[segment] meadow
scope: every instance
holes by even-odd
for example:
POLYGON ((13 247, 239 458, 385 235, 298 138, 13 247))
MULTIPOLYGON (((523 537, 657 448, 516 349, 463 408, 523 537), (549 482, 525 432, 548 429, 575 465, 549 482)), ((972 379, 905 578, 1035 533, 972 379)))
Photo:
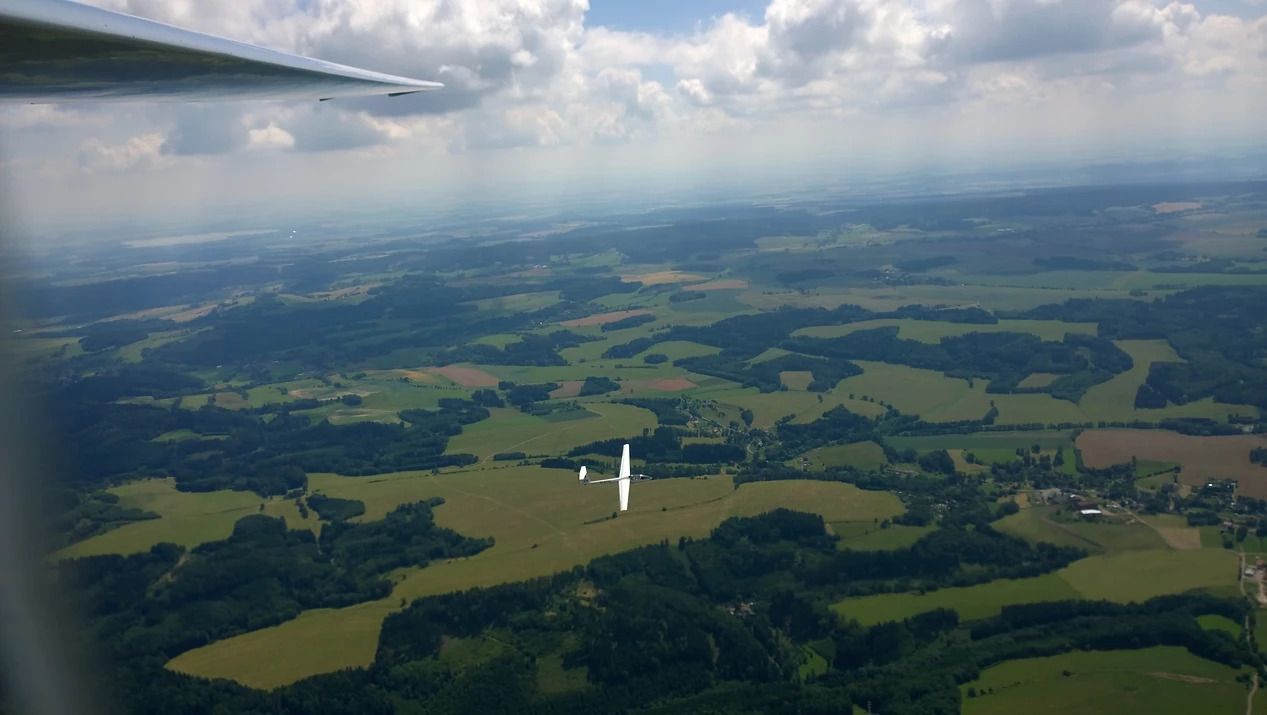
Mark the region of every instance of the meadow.
POLYGON ((482 460, 487 460, 497 453, 520 451, 530 454, 561 455, 574 447, 615 436, 635 436, 656 426, 655 416, 648 410, 628 405, 608 403, 582 402, 593 417, 556 422, 508 408, 492 408, 490 418, 464 427, 462 433, 450 439, 447 450, 449 454, 467 453, 474 454, 482 460))
POLYGON ((941 589, 923 594, 910 593, 884 594, 846 599, 833 605, 833 611, 867 625, 901 619, 940 607, 953 608, 964 620, 989 617, 997 614, 1004 605, 1075 598, 1102 599, 1120 602, 1142 601, 1155 596, 1197 589, 1236 588, 1238 560, 1233 552, 1200 548, 1196 550, 1140 550, 1090 556, 1053 573, 1025 579, 1006 579, 968 587, 941 589))
POLYGON ((833 445, 812 450, 805 455, 812 469, 822 469, 843 466, 849 466, 864 470, 873 470, 878 469, 887 463, 883 449, 875 442, 868 441, 842 445, 833 445))
POLYGON ((1238 713, 1246 710, 1246 687, 1237 681, 1238 670, 1200 658, 1179 647, 1167 646, 1125 651, 1081 651, 1048 657, 1013 660, 985 669, 977 680, 961 685, 965 715, 986 715, 1019 713, 1079 713, 1113 715, 1124 712, 1184 715, 1191 713, 1238 713))
POLYGON ((266 498, 250 492, 224 490, 198 493, 177 491, 173 479, 151 479, 133 482, 107 490, 119 497, 121 505, 138 508, 158 514, 160 518, 129 523, 69 546, 55 553, 52 558, 60 559, 106 554, 129 554, 144 551, 159 543, 166 542, 192 547, 202 543, 224 539, 232 533, 234 523, 245 516, 258 513, 285 518, 291 528, 311 528, 314 532, 319 531, 319 523, 313 514, 308 521, 302 518, 294 501, 276 497, 266 498))
POLYGON ((867 492, 842 483, 799 481, 752 483, 735 489, 729 477, 657 480, 635 485, 629 511, 612 520, 616 497, 613 489, 578 487, 573 472, 535 467, 508 467, 433 475, 412 473, 359 478, 312 474, 310 488, 330 496, 362 500, 367 508, 362 520, 380 518, 397 505, 439 495, 447 501, 435 511, 437 523, 467 535, 494 537, 495 546, 475 556, 397 572, 394 590, 389 598, 348 608, 306 611, 290 622, 220 641, 178 656, 168 664, 174 670, 209 677, 227 677, 255 687, 274 687, 322 672, 367 664, 373 657, 381 620, 408 599, 542 576, 585 563, 598 556, 682 536, 702 537, 727 517, 753 515, 779 507, 817 513, 834 522, 869 522, 898 515, 903 509, 896 497, 886 492, 867 492))
POLYGON ((1129 523, 1118 519, 1093 522, 1083 521, 1067 514, 1057 517, 1056 508, 1036 506, 1024 509, 997 522, 995 529, 1034 542, 1045 542, 1065 546, 1071 546, 1097 552, 1162 549, 1167 548, 1168 543, 1159 532, 1147 523, 1136 521, 1129 523))
POLYGON ((1068 333, 1096 335, 1097 326, 1093 323, 1075 323, 1053 320, 1022 320, 1004 319, 992 324, 976 324, 907 319, 877 319, 836 326, 815 326, 798 330, 792 335, 821 338, 836 338, 856 331, 885 327, 898 327, 898 336, 903 339, 915 340, 928 343, 935 343, 946 337, 953 337, 975 332, 985 333, 1014 332, 1030 333, 1048 341, 1059 341, 1068 333))

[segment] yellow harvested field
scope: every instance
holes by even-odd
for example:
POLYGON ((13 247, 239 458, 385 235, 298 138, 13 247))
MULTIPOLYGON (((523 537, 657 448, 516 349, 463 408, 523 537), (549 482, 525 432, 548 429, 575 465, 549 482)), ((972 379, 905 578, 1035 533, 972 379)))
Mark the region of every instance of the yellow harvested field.
POLYGON ((495 376, 478 368, 467 366, 449 365, 442 367, 427 368, 426 372, 444 377, 463 387, 474 387, 478 388, 491 387, 496 387, 500 380, 495 376))
POLYGON ((1154 212, 1160 214, 1167 214, 1202 208, 1203 204, 1196 202, 1163 202, 1152 205, 1154 212))
POLYGON ((435 377, 431 374, 422 369, 390 369, 388 370, 382 370, 368 371, 367 375, 373 378, 399 379, 403 377, 415 382, 429 383, 436 383, 435 377))
POLYGON ((707 277, 696 274, 670 270, 639 274, 629 274, 620 276, 624 282, 638 282, 648 286, 701 281, 705 281, 707 277))
POLYGON ((1130 461, 1132 457, 1143 460, 1181 464, 1179 479, 1189 485, 1200 485, 1211 479, 1237 479, 1239 493, 1258 498, 1267 498, 1267 468, 1249 461, 1250 449, 1267 447, 1267 437, 1258 435, 1216 436, 1190 436, 1164 430, 1088 430, 1079 435, 1076 445, 1088 467, 1101 468, 1130 461))
POLYGON ((625 319, 631 317, 641 315, 651 314, 652 311, 645 309, 635 309, 631 310, 617 311, 592 315, 581 318, 564 321, 561 324, 567 327, 582 327, 599 326, 625 319))
POLYGON ((719 279, 708 282, 685 286, 686 290, 705 292, 723 290, 743 290, 749 287, 748 281, 741 279, 719 279))

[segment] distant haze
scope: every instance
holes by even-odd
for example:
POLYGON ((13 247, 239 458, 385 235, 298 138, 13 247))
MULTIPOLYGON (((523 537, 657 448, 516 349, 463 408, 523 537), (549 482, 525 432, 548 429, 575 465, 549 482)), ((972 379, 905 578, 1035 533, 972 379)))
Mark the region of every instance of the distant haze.
POLYGON ((470 200, 560 205, 586 197, 718 195, 730 190, 771 191, 900 175, 953 175, 1139 162, 1225 162, 1236 175, 1267 173, 1267 5, 1253 0, 1207 0, 1191 3, 1156 0, 775 0, 675 4, 576 0, 380 0, 369 4, 329 0, 174 0, 93 0, 95 4, 210 33, 367 68, 446 82, 443 92, 399 98, 329 102, 0 107, 0 210, 6 228, 30 235, 90 224, 146 221, 187 225, 222 222, 230 209, 260 216, 306 210, 455 208, 470 200))

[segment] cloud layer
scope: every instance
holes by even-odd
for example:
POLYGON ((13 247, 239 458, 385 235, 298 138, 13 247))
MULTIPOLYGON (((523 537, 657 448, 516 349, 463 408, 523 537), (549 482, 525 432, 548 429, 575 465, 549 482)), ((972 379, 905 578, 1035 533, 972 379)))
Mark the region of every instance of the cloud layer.
POLYGON ((980 147, 998 152, 1037 141, 1093 147, 1121 135, 1135 142, 1195 141, 1201 133, 1260 146, 1267 138, 1254 122, 1267 103, 1267 17, 1205 13, 1202 4, 1140 0, 772 0, 760 18, 729 14, 703 20, 691 34, 669 36, 586 25, 587 0, 380 0, 370 3, 329 0, 93 0, 96 4, 193 29, 386 72, 444 81, 446 90, 422 95, 324 103, 126 107, 0 107, 5 171, 82 183, 89 175, 164 170, 196 172, 284 156, 288 166, 302 166, 304 156, 339 153, 354 171, 373 172, 390 158, 454 162, 482 153, 549 148, 575 162, 604 147, 638 145, 650 156, 734 142, 779 144, 793 154, 852 147, 919 146, 936 153, 948 142, 966 153, 980 147))

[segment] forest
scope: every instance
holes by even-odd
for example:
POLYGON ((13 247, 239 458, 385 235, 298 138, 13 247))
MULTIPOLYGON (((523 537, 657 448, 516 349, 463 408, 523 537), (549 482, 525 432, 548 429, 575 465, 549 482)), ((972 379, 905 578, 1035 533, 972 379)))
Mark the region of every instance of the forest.
POLYGON ((266 517, 247 517, 229 540, 201 547, 157 590, 181 553, 168 545, 134 557, 94 557, 64 564, 64 576, 82 584, 95 648, 133 654, 100 674, 119 703, 144 704, 146 711, 212 712, 212 707, 280 712, 395 712, 399 706, 440 713, 718 712, 846 713, 853 702, 887 713, 958 713, 959 687, 996 662, 1081 649, 1129 649, 1172 644, 1228 666, 1261 665, 1245 644, 1196 624, 1197 615, 1216 614, 1239 620, 1246 614, 1245 602, 1201 595, 1168 596, 1137 604, 1065 601, 1005 607, 997 617, 962 623, 954 611, 940 609, 869 627, 833 616, 827 607, 838 595, 910 582, 936 588, 968 580, 1046 571, 1081 555, 1074 550, 1036 549, 979 525, 942 527, 909 548, 886 554, 840 551, 818 516, 778 510, 762 516, 724 521, 708 538, 645 547, 605 557, 551 577, 416 600, 386 620, 372 666, 319 676, 268 693, 169 673, 144 654, 163 655, 205 636, 206 629, 180 630, 182 615, 213 597, 223 618, 211 627, 229 632, 249 617, 266 622, 290 614, 300 576, 284 569, 271 577, 271 591, 243 584, 231 590, 243 558, 272 560, 274 553, 302 549, 328 585, 313 596, 328 604, 373 595, 374 574, 396 562, 374 560, 348 571, 370 540, 385 551, 427 532, 446 543, 446 553, 469 553, 481 546, 394 511, 389 529, 355 535, 359 527, 344 526, 320 539, 331 546, 331 556, 318 555, 301 535, 266 517), (584 668, 586 687, 566 693, 543 693, 537 685, 537 663, 560 651, 566 668, 584 668), (482 639, 495 631, 497 648, 479 660, 459 666, 438 656, 447 639, 482 639), (828 664, 824 674, 806 683, 800 672, 810 652, 828 664), (142 612, 171 615, 148 627, 136 618, 142 612))
POLYGON ((1109 339, 1165 339, 1185 362, 1155 362, 1135 401, 1148 406, 1158 406, 1163 399, 1168 403, 1183 404, 1210 396, 1219 402, 1255 404, 1267 408, 1267 369, 1259 360, 1267 349, 1267 317, 1260 308, 1267 303, 1267 288, 1252 286, 1205 286, 1168 295, 1155 302, 1075 299, 1062 304, 1046 305, 1023 313, 1024 317, 1099 322, 1099 336, 1109 339))
POLYGON ((403 426, 369 422, 341 425, 313 421, 301 414, 263 410, 272 420, 242 411, 231 411, 208 405, 190 410, 61 398, 50 401, 51 430, 67 439, 65 447, 56 457, 65 471, 81 484, 102 485, 131 476, 174 476, 179 488, 186 491, 249 490, 263 495, 280 494, 306 485, 306 471, 333 470, 355 475, 459 465, 475 461, 471 455, 444 454, 449 438, 460 433, 463 426, 488 418, 487 409, 468 400, 445 398, 436 410, 414 409, 401 411, 403 426), (175 430, 191 430, 198 437, 172 442, 154 442, 156 437, 175 430))

